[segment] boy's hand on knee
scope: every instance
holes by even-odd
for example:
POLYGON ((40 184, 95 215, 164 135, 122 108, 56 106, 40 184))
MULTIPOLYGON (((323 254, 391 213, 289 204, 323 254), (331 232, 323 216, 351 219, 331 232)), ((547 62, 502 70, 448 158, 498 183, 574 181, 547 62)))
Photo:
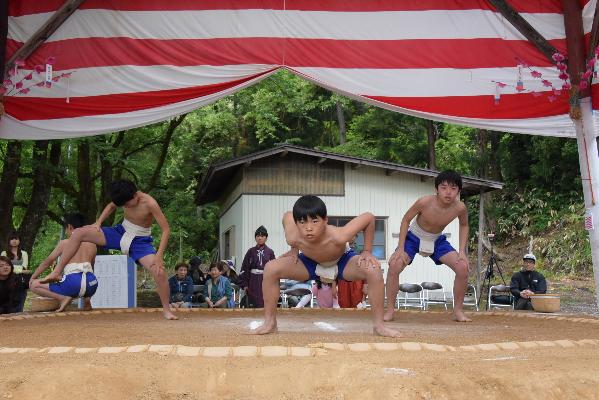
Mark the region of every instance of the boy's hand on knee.
POLYGON ((394 267, 397 263, 401 262, 405 265, 407 265, 408 264, 410 260, 408 255, 406 254, 404 250, 398 248, 392 255, 389 260, 389 265, 394 267))
POLYGON ((360 255, 358 259, 358 266, 362 268, 368 269, 378 267, 380 267, 380 263, 368 250, 364 250, 360 255))

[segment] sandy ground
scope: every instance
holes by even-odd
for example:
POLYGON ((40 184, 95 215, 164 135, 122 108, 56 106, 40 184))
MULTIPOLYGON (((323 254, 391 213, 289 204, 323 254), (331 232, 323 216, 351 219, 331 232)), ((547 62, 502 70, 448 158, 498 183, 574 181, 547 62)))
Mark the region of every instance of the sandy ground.
MULTIPOLYGON (((253 399, 258 398, 291 399, 476 399, 599 399, 599 342, 587 345, 523 348, 489 351, 453 351, 408 350, 354 352, 329 350, 311 357, 285 357, 211 358, 203 356, 187 357, 154 353, 78 354, 71 352, 63 354, 33 353, 0 355, 0 399, 253 399)), ((181 320, 173 322, 162 320, 159 313, 92 314, 5 321, 0 322, 0 348, 67 346, 82 347, 127 346, 149 344, 213 347, 220 346, 312 346, 325 342, 353 343, 376 342, 418 342, 456 346, 512 342, 599 339, 599 324, 573 320, 570 314, 566 320, 546 319, 478 313, 473 314, 474 323, 461 324, 450 321, 450 314, 438 312, 399 312, 398 321, 389 324, 403 333, 402 339, 384 339, 371 335, 370 312, 314 310, 283 310, 279 315, 279 334, 260 337, 245 335, 258 322, 261 315, 259 311, 179 313, 181 320)))

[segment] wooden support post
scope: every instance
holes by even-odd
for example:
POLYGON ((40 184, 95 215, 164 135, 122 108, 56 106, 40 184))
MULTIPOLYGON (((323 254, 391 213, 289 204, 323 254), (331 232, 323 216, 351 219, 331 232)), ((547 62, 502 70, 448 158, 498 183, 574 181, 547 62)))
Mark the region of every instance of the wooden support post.
POLYGON ((484 197, 485 195, 482 187, 479 194, 479 211, 478 232, 477 255, 476 282, 476 286, 477 294, 481 297, 481 289, 482 285, 481 274, 481 268, 483 264, 483 238, 485 234, 484 213, 484 197))
POLYGON ((68 18, 85 0, 67 0, 48 20, 48 21, 33 34, 22 47, 18 49, 4 65, 4 75, 13 65, 16 60, 25 60, 57 30, 68 18))

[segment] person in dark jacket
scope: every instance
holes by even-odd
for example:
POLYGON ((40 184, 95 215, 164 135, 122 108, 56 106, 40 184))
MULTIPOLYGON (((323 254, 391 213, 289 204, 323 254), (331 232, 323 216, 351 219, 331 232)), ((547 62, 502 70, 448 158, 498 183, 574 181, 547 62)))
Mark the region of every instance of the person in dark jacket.
POLYGON ((21 312, 20 305, 20 301, 23 292, 25 292, 27 288, 26 283, 22 280, 14 273, 14 267, 10 258, 4 256, 0 256, 0 314, 4 314, 21 312))
POLYGON ((259 226, 255 232, 256 245, 247 251, 241 267, 241 273, 239 277, 239 286, 246 291, 246 295, 249 299, 250 307, 263 308, 264 304, 262 289, 263 274, 264 268, 267 262, 276 258, 274 252, 265 244, 268 237, 268 232, 264 226, 259 226))
POLYGON ((191 308, 192 299, 194 288, 193 280, 188 274, 189 266, 185 263, 179 263, 176 267, 176 274, 169 279, 170 297, 170 307, 175 308, 191 308))
POLYGON ((536 257, 532 254, 526 254, 523 258, 523 266, 520 272, 513 274, 510 286, 511 292, 515 298, 515 310, 533 310, 532 304, 530 298, 531 294, 544 294, 547 290, 547 286, 545 277, 535 270, 536 262, 536 257))

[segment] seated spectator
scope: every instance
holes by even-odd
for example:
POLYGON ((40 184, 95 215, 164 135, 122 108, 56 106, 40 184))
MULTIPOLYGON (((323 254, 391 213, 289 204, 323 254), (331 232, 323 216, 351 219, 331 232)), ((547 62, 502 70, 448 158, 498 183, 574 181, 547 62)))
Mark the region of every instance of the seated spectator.
POLYGON ((530 297, 533 294, 542 294, 546 293, 547 287, 546 280, 544 276, 535 270, 536 264, 536 257, 532 254, 526 254, 523 258, 523 266, 520 271, 512 275, 510 287, 511 292, 515 298, 515 304, 514 308, 517 310, 533 310, 532 303, 530 297))
POLYGON ((207 282, 204 288, 205 303, 200 304, 200 307, 205 308, 232 308, 234 304, 233 301, 233 291, 230 282, 226 277, 222 276, 223 272, 223 266, 221 262, 211 263, 209 273, 211 278, 207 282))
POLYGON ((238 285, 239 281, 239 280, 238 276, 236 272, 232 267, 232 262, 227 260, 221 260, 220 264, 221 263, 223 267, 223 276, 228 278, 231 284, 233 284, 238 285))
POLYGON ((195 256, 190 259, 189 263, 190 267, 188 274, 192 279, 194 285, 204 285, 209 277, 202 268, 202 260, 200 256, 195 256))
MULTIPOLYGON (((339 278, 337 282, 338 284, 338 303, 341 308, 361 308, 366 296, 364 289, 365 281, 363 280, 347 281, 343 279, 339 278)), ((357 241, 357 237, 355 236, 348 244, 349 247, 354 250, 358 254, 362 253, 360 249, 358 249, 357 241)))
POLYGON ((175 308, 191 308, 192 299, 194 288, 193 280, 188 274, 189 266, 185 263, 179 263, 176 267, 176 274, 169 279, 170 297, 170 307, 175 308))
POLYGON ((16 312, 22 312, 24 307, 25 302, 27 295, 27 290, 31 276, 31 272, 28 265, 29 261, 28 253, 22 249, 19 234, 13 231, 9 236, 6 249, 0 253, 0 256, 5 256, 11 259, 15 274, 20 281, 19 286, 25 286, 25 289, 19 292, 20 297, 16 312))
POLYGON ((0 314, 4 314, 20 312, 19 307, 21 296, 26 289, 25 283, 14 273, 14 268, 10 258, 4 256, 0 256, 0 314))
POLYGON ((318 306, 320 308, 340 308, 338 303, 337 296, 337 285, 335 281, 329 283, 323 282, 319 279, 316 279, 312 287, 312 294, 316 297, 318 306))

